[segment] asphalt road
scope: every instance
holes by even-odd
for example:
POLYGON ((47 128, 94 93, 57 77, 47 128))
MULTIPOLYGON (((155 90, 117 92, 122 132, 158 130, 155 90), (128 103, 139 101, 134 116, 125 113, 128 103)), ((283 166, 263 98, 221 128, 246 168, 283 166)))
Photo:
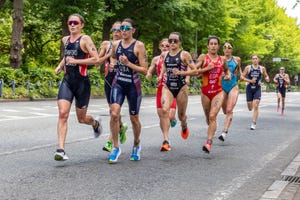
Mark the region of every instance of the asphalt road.
MULTIPOLYGON (((206 132, 207 128, 199 96, 190 96, 188 107, 188 123, 190 130, 190 135, 187 140, 183 140, 180 135, 180 124, 170 130, 170 139, 173 151, 160 153, 159 148, 162 142, 162 136, 159 126, 159 121, 156 110, 154 97, 145 97, 142 102, 140 116, 143 128, 141 142, 142 146, 141 161, 133 162, 129 160, 132 144, 132 132, 128 114, 127 101, 124 105, 122 112, 123 120, 129 124, 126 143, 121 145, 122 153, 117 164, 108 164, 106 160, 108 153, 101 150, 109 134, 109 120, 107 104, 105 99, 94 99, 90 100, 89 113, 94 116, 101 115, 105 134, 94 140, 92 128, 78 123, 73 108, 70 116, 66 150, 70 160, 63 162, 54 161, 53 156, 56 149, 57 137, 56 133, 57 111, 56 101, 10 102, 0 102, 0 199, 140 199, 188 199, 207 200, 214 199, 247 200, 260 199, 273 182, 281 179, 281 174, 288 165, 300 152, 300 121, 299 117, 300 105, 300 93, 287 93, 286 114, 282 116, 276 112, 276 93, 263 93, 257 127, 254 132, 249 129, 253 113, 247 110, 245 94, 240 95, 234 114, 233 122, 226 141, 222 142, 215 137, 211 154, 202 153, 202 146, 206 139, 206 132)), ((218 130, 216 136, 218 136, 223 127, 224 115, 220 111, 218 119, 218 130)))

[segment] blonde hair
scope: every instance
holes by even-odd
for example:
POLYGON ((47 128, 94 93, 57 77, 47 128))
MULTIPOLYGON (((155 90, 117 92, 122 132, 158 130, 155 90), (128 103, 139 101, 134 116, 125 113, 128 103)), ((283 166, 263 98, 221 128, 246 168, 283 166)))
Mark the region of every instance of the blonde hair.
POLYGON ((161 45, 163 42, 168 42, 168 38, 163 38, 160 42, 161 45))

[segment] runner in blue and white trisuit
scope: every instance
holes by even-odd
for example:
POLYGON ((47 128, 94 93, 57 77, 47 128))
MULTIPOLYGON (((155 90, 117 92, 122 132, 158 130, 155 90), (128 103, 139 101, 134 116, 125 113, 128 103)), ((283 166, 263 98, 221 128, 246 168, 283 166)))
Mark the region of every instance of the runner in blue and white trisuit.
POLYGON ((128 18, 123 20, 120 28, 122 35, 122 40, 113 43, 112 58, 116 60, 117 73, 112 84, 110 100, 111 106, 111 116, 110 125, 113 141, 113 148, 108 158, 108 163, 116 163, 121 153, 121 148, 119 147, 118 140, 120 128, 119 120, 121 109, 126 96, 129 106, 129 112, 133 130, 134 138, 134 142, 131 155, 130 156, 130 160, 136 161, 140 160, 140 155, 141 147, 140 142, 141 124, 139 118, 139 111, 142 98, 141 84, 139 77, 139 73, 146 75, 148 66, 145 46, 142 42, 133 38, 135 28, 131 19, 128 18))

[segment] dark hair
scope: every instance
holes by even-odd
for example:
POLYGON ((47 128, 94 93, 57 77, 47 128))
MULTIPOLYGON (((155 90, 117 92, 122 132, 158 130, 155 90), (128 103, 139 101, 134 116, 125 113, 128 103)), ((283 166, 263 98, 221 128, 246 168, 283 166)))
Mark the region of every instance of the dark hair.
POLYGON ((234 47, 233 43, 231 41, 227 41, 223 44, 226 45, 224 44, 228 43, 233 47, 234 47))
POLYGON ((181 41, 182 43, 182 36, 180 32, 171 32, 170 35, 173 34, 178 35, 180 43, 181 41))
POLYGON ((219 45, 220 43, 220 39, 216 36, 212 35, 214 36, 209 36, 208 38, 207 45, 208 45, 211 39, 217 39, 219 45))
POLYGON ((134 22, 131 18, 126 18, 121 22, 126 22, 130 23, 133 28, 136 28, 136 24, 134 22))
POLYGON ((82 24, 86 23, 85 22, 84 18, 79 14, 77 13, 73 13, 75 14, 71 14, 69 17, 70 19, 71 16, 75 16, 79 18, 82 24))

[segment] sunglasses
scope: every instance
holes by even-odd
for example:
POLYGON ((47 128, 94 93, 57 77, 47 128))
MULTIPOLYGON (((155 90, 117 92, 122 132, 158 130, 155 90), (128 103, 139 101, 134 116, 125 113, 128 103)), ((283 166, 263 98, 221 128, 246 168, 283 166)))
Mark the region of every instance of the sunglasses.
POLYGON ((162 43, 161 47, 164 48, 169 48, 169 45, 163 45, 162 43))
POLYGON ((75 20, 70 20, 70 22, 69 20, 67 24, 71 26, 72 25, 76 25, 80 24, 80 22, 75 20))
POLYGON ((179 40, 177 39, 173 39, 169 38, 168 41, 171 45, 171 43, 175 43, 175 44, 179 42, 179 40))
POLYGON ((119 32, 122 31, 118 28, 112 28, 111 31, 113 33, 115 32, 119 32))
POLYGON ((232 49, 234 48, 230 45, 224 45, 223 48, 226 49, 232 49))
POLYGON ((133 29, 133 27, 125 25, 121 25, 119 29, 121 30, 119 31, 128 31, 133 29))

